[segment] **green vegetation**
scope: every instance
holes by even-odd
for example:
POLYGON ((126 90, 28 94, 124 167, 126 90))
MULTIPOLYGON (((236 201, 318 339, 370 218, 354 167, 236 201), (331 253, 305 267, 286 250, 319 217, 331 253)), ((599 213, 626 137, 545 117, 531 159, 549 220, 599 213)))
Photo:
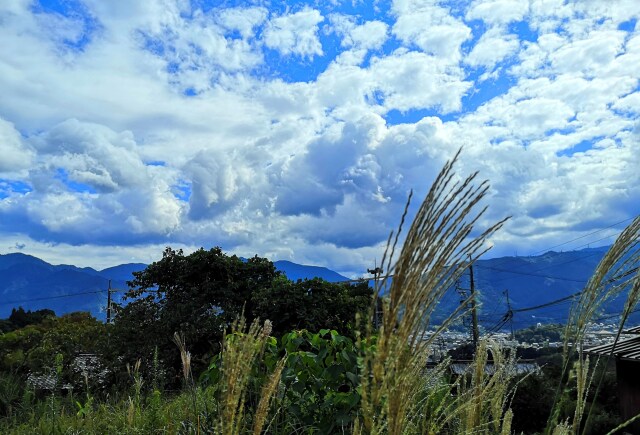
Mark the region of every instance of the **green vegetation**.
POLYGON ((114 324, 106 325, 82 313, 40 319, 9 327, 0 337, 0 433, 33 434, 101 433, 240 434, 342 433, 365 434, 508 434, 517 431, 553 434, 604 433, 618 425, 610 366, 587 359, 574 346, 582 339, 589 321, 606 300, 628 291, 625 313, 630 312, 640 299, 640 274, 626 273, 639 265, 640 218, 635 220, 622 234, 605 257, 572 310, 570 321, 563 331, 564 347, 555 355, 546 355, 542 373, 523 377, 516 372, 516 349, 506 349, 491 340, 480 341, 466 375, 450 375, 448 361, 428 365, 431 348, 443 330, 465 313, 456 311, 434 334, 426 335, 432 313, 445 292, 486 249, 488 238, 502 226, 502 221, 478 232, 474 227, 484 213, 475 208, 489 190, 486 182, 475 187, 476 173, 459 181, 453 170, 454 159, 440 173, 407 233, 403 247, 399 247, 399 231, 391 236, 381 265, 387 274, 373 296, 366 284, 348 285, 311 280, 294 283, 277 273, 270 261, 257 257, 247 260, 225 255, 219 248, 187 255, 167 248, 162 259, 134 276, 128 304, 118 308, 114 324), (389 289, 384 298, 375 297, 381 288, 389 289))
POLYGON ((561 342, 563 329, 562 325, 554 324, 545 324, 543 325, 533 326, 516 331, 514 335, 515 339, 520 342, 533 343, 540 343, 561 342))
POLYGON ((16 308, 13 309, 8 319, 0 319, 0 332, 7 333, 26 326, 40 323, 45 319, 49 317, 55 317, 55 313, 51 310, 46 309, 33 311, 25 311, 22 307, 16 308))

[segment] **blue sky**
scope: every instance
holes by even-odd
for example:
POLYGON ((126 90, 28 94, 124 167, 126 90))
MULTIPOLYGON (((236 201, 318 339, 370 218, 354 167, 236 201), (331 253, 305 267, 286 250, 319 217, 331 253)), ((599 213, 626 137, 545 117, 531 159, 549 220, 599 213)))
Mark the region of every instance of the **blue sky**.
POLYGON ((608 244, 622 228, 610 225, 640 214, 640 69, 640 3, 634 0, 524 0, 263 1, 148 0, 144 2, 85 0, 11 0, 0 2, 0 189, 0 253, 22 251, 55 262, 102 267, 124 262, 156 260, 166 245, 188 250, 219 245, 230 252, 325 266, 356 276, 381 257, 385 238, 397 224, 409 190, 423 197, 440 166, 463 145, 460 174, 478 170, 491 182, 490 209, 483 224, 511 215, 511 221, 492 239, 494 256, 532 253, 597 230, 598 244, 608 244))

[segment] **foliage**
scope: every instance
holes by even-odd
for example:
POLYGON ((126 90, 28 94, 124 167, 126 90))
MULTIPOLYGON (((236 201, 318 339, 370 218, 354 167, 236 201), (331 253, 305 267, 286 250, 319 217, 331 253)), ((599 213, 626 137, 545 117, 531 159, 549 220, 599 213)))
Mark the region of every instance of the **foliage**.
POLYGON ((46 317, 40 324, 32 324, 0 336, 0 369, 25 376, 29 373, 44 373, 51 367, 56 355, 61 355, 66 364, 65 379, 70 380, 81 381, 74 372, 72 362, 78 353, 97 353, 105 336, 105 325, 91 316, 89 313, 77 312, 58 317, 46 317))
POLYGON ((515 331, 515 339, 520 342, 531 343, 560 342, 562 341, 562 325, 554 324, 545 324, 543 325, 533 326, 523 329, 515 331))
MULTIPOLYGON (((280 393, 276 399, 279 410, 278 417, 282 425, 290 425, 291 430, 303 428, 321 433, 333 433, 350 428, 358 415, 360 398, 358 390, 360 376, 359 359, 360 353, 351 339, 334 330, 324 329, 315 334, 305 330, 291 331, 278 340, 273 337, 266 341, 263 356, 258 363, 245 368, 244 373, 249 374, 251 379, 246 379, 252 386, 245 404, 250 408, 255 407, 258 399, 250 396, 256 394, 277 369, 280 361, 284 361, 280 377, 280 393)), ((224 362, 224 355, 218 355, 200 378, 203 383, 209 385, 219 383, 224 362)), ((232 343, 239 337, 229 336, 228 341, 232 343)))
POLYGON ((255 317, 270 319, 273 325, 274 335, 279 336, 288 331, 302 329, 317 331, 323 328, 336 330, 344 334, 350 334, 355 327, 356 313, 366 313, 371 301, 372 291, 367 282, 363 282, 355 284, 331 283, 318 278, 301 280, 293 282, 281 276, 273 280, 272 285, 255 291, 252 296, 255 317))
POLYGON ((126 361, 134 361, 139 358, 149 363, 157 346, 160 361, 172 368, 169 381, 177 382, 180 358, 172 341, 175 332, 181 332, 190 346, 194 369, 204 368, 211 356, 219 351, 219 343, 225 330, 243 310, 249 320, 253 319, 252 293, 270 286, 273 279, 279 275, 270 261, 256 256, 247 260, 224 254, 219 247, 208 250, 200 249, 188 255, 167 247, 162 259, 150 265, 143 271, 134 273, 134 278, 129 284, 132 288, 126 297, 134 300, 118 309, 115 324, 111 329, 112 357, 119 356, 126 361))
POLYGON ((24 385, 21 379, 17 376, 7 372, 0 372, 0 416, 10 416, 13 414, 18 403, 23 394, 24 389, 24 385))
POLYGON ((6 333, 25 327, 25 326, 38 324, 51 317, 55 317, 54 311, 49 309, 44 309, 32 311, 30 310, 25 311, 21 306, 17 308, 13 308, 9 318, 5 319, 0 319, 0 333, 6 333))
POLYGON ((199 371, 206 367, 211 357, 221 350, 219 346, 225 329, 241 314, 250 322, 258 318, 271 320, 275 334, 280 335, 293 329, 306 328, 317 330, 324 327, 348 332, 354 327, 356 314, 366 310, 371 300, 371 289, 364 283, 353 285, 330 283, 320 279, 292 282, 278 272, 271 261, 257 256, 246 260, 224 254, 219 247, 206 251, 201 249, 189 255, 167 248, 161 260, 134 274, 135 278, 129 283, 132 288, 127 296, 132 302, 118 308, 115 323, 110 329, 110 346, 105 352, 111 361, 134 361, 141 357, 146 363, 150 361, 154 351, 158 348, 158 359, 169 368, 167 381, 174 385, 178 382, 180 358, 170 338, 179 331, 189 344, 194 370, 199 371))
POLYGON ((30 310, 25 311, 22 307, 18 307, 17 309, 13 308, 8 320, 12 324, 15 329, 21 328, 33 324, 38 324, 42 322, 46 319, 51 317, 55 317, 54 311, 49 309, 44 309, 32 311, 30 310))

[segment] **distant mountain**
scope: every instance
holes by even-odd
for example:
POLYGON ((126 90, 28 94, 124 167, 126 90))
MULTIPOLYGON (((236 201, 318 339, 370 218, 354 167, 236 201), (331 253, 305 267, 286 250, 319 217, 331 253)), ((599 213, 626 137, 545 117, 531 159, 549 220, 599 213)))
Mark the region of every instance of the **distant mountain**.
MULTIPOLYGON (((82 268, 71 265, 52 265, 36 257, 19 253, 0 255, 0 318, 8 317, 12 309, 21 306, 27 310, 47 308, 53 309, 57 314, 81 310, 89 311, 98 318, 105 318, 104 309, 106 304, 108 284, 110 279, 112 289, 125 290, 127 286, 126 282, 133 279, 133 272, 144 270, 148 265, 140 263, 130 263, 99 270, 88 267, 82 268), (64 297, 71 294, 76 296, 64 297)), ((327 268, 314 266, 301 265, 287 261, 275 261, 275 267, 285 273, 288 278, 292 280, 317 277, 333 282, 349 279, 327 268)), ((122 296, 122 292, 113 294, 114 301, 118 301, 122 296)))
MULTIPOLYGON (((80 268, 69 265, 52 265, 42 260, 32 256, 19 253, 0 255, 0 318, 6 318, 10 313, 12 308, 22 306, 26 309, 33 309, 49 308, 59 313, 81 310, 91 311, 95 315, 100 316, 100 307, 106 305, 106 291, 109 280, 91 268, 80 268), (75 297, 64 297, 69 294, 75 294, 75 297)), ((121 288, 126 284, 122 280, 113 284, 121 288)))
POLYGON ((108 279, 115 281, 128 281, 133 279, 133 272, 138 272, 144 270, 148 265, 141 263, 128 263, 104 269, 98 272, 100 275, 108 279))
POLYGON ((288 279, 295 281, 299 279, 318 277, 330 282, 337 282, 350 279, 327 268, 323 267, 303 265, 284 260, 274 262, 275 267, 286 275, 288 279))
MULTIPOLYGON (((516 329, 538 323, 561 322, 565 320, 570 306, 570 301, 524 311, 518 310, 539 306, 581 291, 608 247, 566 252, 548 252, 539 256, 517 257, 505 257, 478 261, 473 268, 476 288, 478 292, 480 323, 487 329, 499 322, 508 309, 506 291, 508 289, 509 303, 514 312, 513 321, 516 329)), ((103 308, 106 304, 106 290, 110 279, 113 289, 127 289, 126 281, 131 280, 133 272, 143 270, 147 265, 139 263, 124 264, 101 270, 65 265, 52 265, 35 257, 19 253, 0 255, 0 318, 6 318, 13 307, 22 306, 26 309, 52 308, 58 314, 79 310, 87 310, 104 319, 103 308), (79 294, 73 297, 63 297, 69 294, 79 294)), ((325 267, 301 265, 288 261, 276 261, 274 266, 292 280, 317 277, 333 282, 347 280, 347 278, 325 267)), ((451 289, 440 304, 436 316, 444 316, 459 305, 460 297, 456 289, 451 289)), ((619 311, 622 303, 619 299, 609 306, 604 314, 619 311)), ((461 289, 469 289, 468 273, 458 282, 461 289)), ((114 297, 117 301, 122 293, 115 293, 114 297)))
POLYGON ((33 256, 20 253, 11 253, 13 254, 0 255, 0 270, 11 268, 12 266, 19 265, 30 265, 34 266, 38 265, 43 266, 52 266, 39 258, 33 256))
MULTIPOLYGON (((574 294, 582 290, 609 247, 601 247, 567 252, 557 252, 551 251, 538 256, 516 257, 505 257, 477 261, 473 268, 476 287, 480 304, 479 313, 480 324, 487 328, 497 325, 509 309, 508 302, 513 310, 513 324, 516 329, 534 325, 538 323, 564 322, 567 318, 572 299, 542 307, 537 307, 574 294)), ((440 314, 443 316, 459 305, 461 298, 458 291, 451 289, 441 303, 440 314)), ((620 312, 625 299, 621 297, 608 304, 595 318, 604 318, 611 314, 620 312)), ((469 274, 465 273, 458 286, 468 294, 469 284, 469 274)))

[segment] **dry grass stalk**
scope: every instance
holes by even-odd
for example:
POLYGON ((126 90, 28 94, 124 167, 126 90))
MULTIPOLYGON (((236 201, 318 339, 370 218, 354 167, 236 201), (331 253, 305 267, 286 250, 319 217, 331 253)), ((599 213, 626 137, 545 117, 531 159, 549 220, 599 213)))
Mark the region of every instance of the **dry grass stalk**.
POLYGON ((183 334, 176 332, 175 331, 173 341, 178 346, 181 358, 182 367, 183 373, 183 377, 186 384, 192 384, 191 363, 191 356, 190 352, 186 350, 186 341, 183 334))
MULTIPOLYGON (((602 307, 610 300, 623 293, 628 293, 615 340, 617 342, 630 313, 640 300, 640 231, 640 215, 622 232, 600 262, 578 299, 572 306, 564 335, 562 377, 557 389, 553 407, 547 425, 546 433, 554 433, 558 430, 564 430, 565 426, 574 433, 579 432, 583 414, 586 408, 586 402, 579 408, 580 414, 574 414, 574 420, 571 424, 559 423, 561 397, 567 385, 575 379, 568 375, 570 364, 583 339, 590 322, 602 307)), ((584 373, 586 362, 580 354, 575 371, 583 374, 575 378, 578 383, 583 382, 588 378, 588 370, 584 373)), ((591 406, 583 428, 587 427, 593 406, 591 406)), ((587 390, 591 383, 592 375, 587 384, 577 387, 587 390)), ((594 397, 598 394, 602 380, 601 376, 594 397)))
POLYGON ((573 433, 578 433, 586 405, 588 391, 592 381, 589 377, 589 359, 587 358, 583 360, 581 355, 575 365, 576 391, 577 391, 576 398, 576 405, 572 425, 572 429, 573 433))
POLYGON ((416 433, 439 434, 443 432, 444 424, 443 418, 446 414, 450 401, 452 387, 447 378, 446 373, 449 369, 450 360, 446 359, 432 369, 422 373, 419 377, 415 379, 415 383, 421 383, 419 391, 428 391, 429 393, 413 403, 407 416, 407 421, 411 426, 407 428, 407 433, 416 433))
POLYGON ((283 357, 277 364, 267 383, 263 386, 259 403, 254 416, 254 420, 253 435, 259 435, 262 431, 268 414, 269 408, 273 398, 277 392, 282 372, 285 366, 286 361, 286 357, 283 357))
MULTIPOLYGON (((251 374, 251 370, 255 360, 261 356, 270 332, 270 322, 265 322, 265 327, 261 328, 258 322, 254 321, 245 334, 245 320, 242 316, 233 323, 230 334, 225 334, 222 357, 221 395, 217 432, 224 435, 237 435, 244 432, 244 413, 246 394, 251 374)), ((270 389, 265 393, 272 394, 270 389)))
MULTIPOLYGON (((395 266, 391 267, 402 226, 395 236, 390 236, 383 262, 387 274, 378 287, 378 292, 388 284, 390 275, 393 274, 388 300, 383 302, 383 323, 377 334, 376 350, 365 355, 362 379, 362 408, 364 431, 374 434, 383 432, 391 434, 405 433, 410 424, 407 417, 412 403, 420 394, 421 383, 416 382, 426 362, 428 347, 436 337, 424 339, 430 316, 444 294, 478 256, 485 252, 487 238, 502 226, 502 220, 475 237, 470 238, 473 227, 484 213, 486 208, 476 212, 475 208, 489 190, 486 180, 475 187, 476 173, 472 174, 462 181, 454 181, 455 175, 453 168, 460 152, 445 165, 418 211, 409 231, 395 266)), ((444 324, 443 329, 457 316, 455 312, 444 324)), ((371 340, 375 332, 370 327, 366 338, 371 340)), ((406 218, 406 208, 402 221, 406 218)))
POLYGON ((511 387, 513 379, 516 375, 516 360, 512 351, 504 351, 497 342, 482 340, 479 345, 473 362, 469 370, 471 377, 469 384, 465 378, 458 385, 458 395, 445 414, 447 423, 455 428, 454 433, 502 433, 510 431, 513 414, 507 409, 509 402, 515 393, 515 387, 511 387), (489 366, 489 354, 493 361, 489 366))

